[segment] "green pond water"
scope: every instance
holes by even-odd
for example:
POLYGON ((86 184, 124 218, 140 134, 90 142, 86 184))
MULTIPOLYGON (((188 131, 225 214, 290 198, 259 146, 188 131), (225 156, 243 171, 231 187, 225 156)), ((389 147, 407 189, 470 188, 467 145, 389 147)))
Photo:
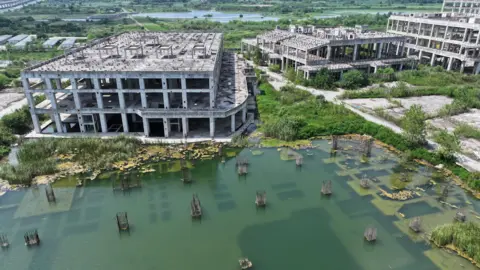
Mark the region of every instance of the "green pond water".
MULTIPOLYGON (((9 192, 0 198, 0 233, 6 233, 11 243, 10 249, 0 250, 0 269, 77 270, 92 269, 217 269, 222 270, 239 269, 238 258, 247 257, 254 263, 254 269, 276 270, 291 269, 362 269, 370 270, 401 269, 475 269, 468 261, 426 244, 423 234, 414 234, 408 230, 409 219, 421 215, 423 229, 427 232, 439 224, 451 222, 456 210, 437 201, 440 183, 436 186, 425 186, 433 172, 417 165, 409 174, 412 181, 407 187, 422 186, 416 198, 403 202, 389 200, 379 196, 379 188, 390 191, 394 175, 405 170, 398 165, 398 158, 375 147, 368 163, 362 163, 356 150, 338 152, 335 158, 330 158, 328 142, 318 141, 315 149, 296 151, 303 156, 303 167, 297 168, 294 160, 285 160, 286 152, 275 149, 243 150, 237 155, 248 158, 250 164, 246 178, 237 176, 235 157, 227 157, 224 164, 219 160, 196 161, 190 164, 193 183, 187 186, 181 182, 180 162, 176 161, 150 164, 145 167, 156 171, 142 173, 143 167, 127 175, 132 180, 141 179, 142 187, 126 192, 112 192, 112 180, 124 176, 117 172, 107 172, 80 188, 75 188, 76 177, 61 180, 54 185, 57 203, 48 205, 43 187, 9 192), (190 201, 193 193, 198 194, 204 213, 202 220, 194 221, 190 215, 190 201), (118 233, 114 214, 126 210, 131 226, 130 233, 118 233), (24 232, 36 228, 42 241, 41 245, 28 248, 23 243, 24 232), (363 236, 366 226, 375 226, 379 233, 375 244, 365 242, 363 236), (259 190, 266 190, 268 206, 264 209, 255 208, 255 193, 259 190), (333 180, 333 193, 332 197, 322 197, 320 193, 322 180, 333 180), (360 187, 359 179, 364 175, 377 179, 367 191, 360 187)), ((474 211, 479 211, 479 204, 460 189, 452 186, 447 200, 450 204, 465 209, 468 220, 475 220, 474 211)), ((342 146, 355 146, 355 142, 341 142, 342 146)))

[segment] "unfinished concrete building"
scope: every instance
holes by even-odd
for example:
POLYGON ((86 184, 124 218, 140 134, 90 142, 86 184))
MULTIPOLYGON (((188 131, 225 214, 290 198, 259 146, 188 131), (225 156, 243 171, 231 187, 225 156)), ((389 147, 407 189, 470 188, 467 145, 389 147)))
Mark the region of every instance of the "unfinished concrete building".
POLYGON ((478 74, 480 70, 480 18, 470 15, 447 13, 432 13, 428 14, 420 14, 394 15, 389 18, 387 29, 388 33, 403 35, 408 37, 402 52, 406 57, 414 55, 418 57, 420 63, 433 65, 440 65, 449 70, 457 70, 464 72, 478 74))
POLYGON ((297 71, 304 73, 306 79, 325 68, 341 77, 344 71, 352 69, 358 69, 374 73, 380 68, 391 67, 398 70, 404 69, 405 65, 414 66, 414 59, 401 56, 402 47, 406 37, 394 34, 369 31, 360 26, 355 28, 313 28, 310 34, 300 34, 293 31, 286 31, 278 29, 262 34, 253 39, 246 39, 242 40, 241 52, 252 51, 259 47, 269 64, 280 64, 283 71, 288 67, 293 67, 297 71))
POLYGON ((444 0, 442 7, 442 12, 456 13, 469 14, 480 14, 480 0, 444 0))
POLYGON ((36 133, 66 134, 70 133, 93 134, 123 133, 149 137, 181 138, 206 137, 227 137, 238 131, 247 120, 247 109, 249 93, 247 78, 251 70, 242 59, 231 53, 223 52, 223 35, 219 33, 172 33, 150 32, 129 32, 99 40, 85 46, 67 51, 63 55, 29 68, 22 72, 22 81, 28 101, 36 133), (45 94, 48 99, 35 106, 33 95, 37 93, 45 94), (32 87, 32 79, 39 79, 44 82, 38 87, 32 87), (39 120, 40 115, 52 120, 42 125, 39 120))

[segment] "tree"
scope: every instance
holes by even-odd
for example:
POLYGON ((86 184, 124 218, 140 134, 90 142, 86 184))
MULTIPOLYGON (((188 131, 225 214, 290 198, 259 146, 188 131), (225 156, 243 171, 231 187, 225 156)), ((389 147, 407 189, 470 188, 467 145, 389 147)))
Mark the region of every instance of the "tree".
POLYGON ((404 135, 406 139, 410 144, 415 145, 421 145, 425 144, 426 140, 426 126, 425 121, 426 117, 425 113, 420 105, 412 105, 406 113, 402 120, 402 123, 404 131, 404 135))
POLYGON ((459 152, 460 150, 460 144, 459 140, 457 136, 453 134, 453 135, 444 130, 443 130, 436 133, 434 139, 435 137, 435 141, 441 146, 437 149, 437 155, 438 153, 439 157, 446 161, 455 161, 455 155, 454 157, 455 152, 459 152))
POLYGON ((341 84, 344 88, 350 89, 354 89, 362 87, 368 85, 368 79, 366 75, 362 72, 358 70, 350 70, 344 74, 342 79, 341 84))
POLYGON ((323 68, 309 81, 309 85, 319 89, 328 89, 332 88, 333 84, 333 79, 331 75, 330 77, 330 73, 327 68, 323 68))
POLYGON ((262 53, 258 47, 255 50, 253 58, 253 60, 256 65, 260 65, 262 61, 262 53))
POLYGON ((2 89, 6 87, 11 81, 6 75, 2 74, 0 74, 0 89, 2 89))

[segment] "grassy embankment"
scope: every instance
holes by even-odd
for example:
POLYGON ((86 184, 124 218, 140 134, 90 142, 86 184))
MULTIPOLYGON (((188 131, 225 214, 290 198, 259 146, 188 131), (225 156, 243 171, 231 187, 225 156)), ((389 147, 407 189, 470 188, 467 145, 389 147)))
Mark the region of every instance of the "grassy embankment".
POLYGON ((60 170, 57 166, 60 161, 64 161, 71 162, 71 165, 77 164, 92 171, 110 168, 115 162, 129 159, 136 154, 140 143, 138 140, 120 136, 112 139, 104 140, 97 138, 85 138, 63 139, 52 138, 42 139, 24 143, 20 148, 17 155, 18 157, 19 165, 15 167, 8 164, 2 164, 0 167, 0 178, 7 180, 13 184, 23 184, 28 185, 35 176, 52 174, 60 170))
POLYGON ((463 257, 468 259, 477 266, 480 266, 480 226, 476 223, 471 222, 465 223, 458 223, 448 224, 437 227, 432 231, 431 240, 438 246, 444 247, 453 250, 463 257))
POLYGON ((424 160, 432 164, 442 164, 463 181, 473 190, 480 191, 480 180, 477 173, 471 173, 449 160, 443 160, 440 155, 429 151, 423 147, 409 144, 404 137, 383 126, 369 122, 340 105, 336 105, 322 100, 305 91, 290 87, 284 88, 284 91, 277 91, 267 82, 261 82, 260 87, 264 94, 257 97, 258 108, 262 124, 260 128, 266 136, 287 141, 306 139, 320 136, 350 134, 367 134, 382 142, 392 146, 401 151, 408 152, 410 158, 424 160))

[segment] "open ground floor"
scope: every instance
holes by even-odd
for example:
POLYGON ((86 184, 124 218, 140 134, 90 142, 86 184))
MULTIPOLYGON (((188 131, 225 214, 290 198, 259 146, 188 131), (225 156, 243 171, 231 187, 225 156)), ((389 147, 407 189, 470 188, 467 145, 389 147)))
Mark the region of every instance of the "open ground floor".
POLYGON ((242 109, 226 117, 183 117, 179 116, 157 117, 153 115, 141 116, 136 113, 108 113, 70 114, 54 113, 41 115, 36 113, 34 120, 46 119, 45 123, 32 136, 45 135, 59 135, 78 134, 90 135, 117 134, 121 133, 126 134, 148 137, 161 138, 177 138, 200 137, 208 138, 221 137, 228 137, 234 134, 244 126, 251 117, 253 122, 253 114, 248 113, 248 109, 246 105, 242 109))

